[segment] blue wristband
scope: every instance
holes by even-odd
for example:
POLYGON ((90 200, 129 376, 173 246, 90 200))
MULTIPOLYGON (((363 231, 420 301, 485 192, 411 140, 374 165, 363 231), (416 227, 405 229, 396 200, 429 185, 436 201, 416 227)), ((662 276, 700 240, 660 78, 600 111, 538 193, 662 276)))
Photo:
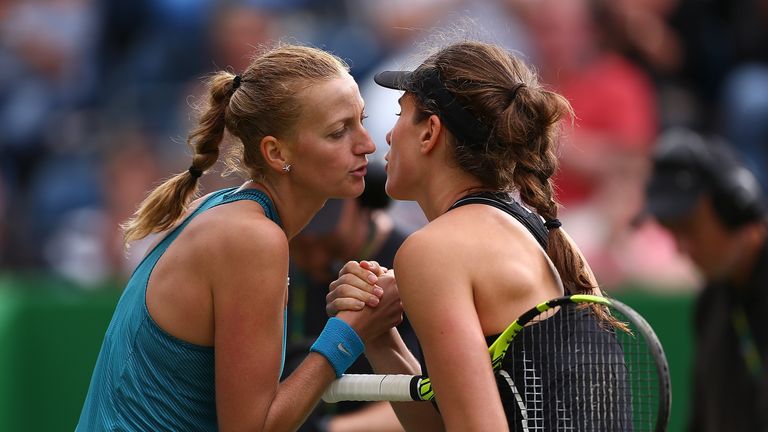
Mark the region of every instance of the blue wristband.
POLYGON ((331 317, 327 322, 323 330, 320 335, 311 347, 310 351, 316 352, 324 356, 329 362, 335 371, 337 378, 341 377, 344 373, 355 361, 364 350, 364 345, 362 341, 355 331, 344 321, 335 317, 331 317))

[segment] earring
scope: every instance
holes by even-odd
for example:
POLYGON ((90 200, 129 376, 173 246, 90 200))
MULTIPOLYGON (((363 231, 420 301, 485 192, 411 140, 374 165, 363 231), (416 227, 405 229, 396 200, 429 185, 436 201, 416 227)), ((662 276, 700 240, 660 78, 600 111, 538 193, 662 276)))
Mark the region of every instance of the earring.
POLYGON ((287 164, 287 163, 283 165, 282 170, 287 173, 290 172, 291 168, 291 164, 287 164))

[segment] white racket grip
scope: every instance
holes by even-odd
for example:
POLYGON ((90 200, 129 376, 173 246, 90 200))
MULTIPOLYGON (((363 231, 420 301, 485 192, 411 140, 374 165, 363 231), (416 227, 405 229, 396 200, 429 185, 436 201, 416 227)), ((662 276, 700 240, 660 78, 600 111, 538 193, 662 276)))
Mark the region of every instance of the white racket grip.
POLYGON ((341 401, 413 401, 410 388, 413 375, 386 375, 364 374, 346 374, 337 379, 327 388, 322 397, 325 402, 333 403, 341 401))

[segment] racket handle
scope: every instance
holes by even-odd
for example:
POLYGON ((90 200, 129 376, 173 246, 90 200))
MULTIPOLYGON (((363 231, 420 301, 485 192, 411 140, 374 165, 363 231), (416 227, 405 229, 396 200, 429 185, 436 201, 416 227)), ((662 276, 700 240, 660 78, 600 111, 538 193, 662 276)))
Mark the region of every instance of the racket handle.
POLYGON ((410 375, 386 375, 364 374, 346 374, 331 383, 322 396, 325 402, 333 403, 341 401, 409 401, 420 400, 415 390, 423 377, 410 375))

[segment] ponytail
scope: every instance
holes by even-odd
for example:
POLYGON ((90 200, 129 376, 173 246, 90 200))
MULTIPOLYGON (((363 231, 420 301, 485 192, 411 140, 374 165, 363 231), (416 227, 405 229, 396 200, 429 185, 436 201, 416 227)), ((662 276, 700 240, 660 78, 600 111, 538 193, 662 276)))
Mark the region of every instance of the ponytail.
POLYGON ((171 177, 155 188, 141 204, 131 219, 122 224, 126 244, 145 237, 153 233, 165 231, 176 223, 188 208, 189 203, 197 197, 199 189, 198 178, 218 160, 219 148, 224 136, 226 116, 230 99, 236 88, 233 84, 234 75, 227 72, 219 72, 208 80, 209 93, 207 108, 203 110, 196 127, 188 136, 187 142, 194 152, 190 169, 171 177))
POLYGON ((514 176, 520 192, 520 197, 525 204, 535 209, 537 213, 545 219, 549 234, 546 252, 560 275, 564 288, 565 294, 596 294, 598 287, 594 277, 585 260, 580 252, 556 221, 558 217, 558 206, 553 197, 552 181, 548 179, 543 179, 534 172, 518 166, 514 176))
MULTIPOLYGON (((555 221, 558 217, 558 204, 555 198, 552 177, 556 172, 558 164, 555 146, 559 133, 559 127, 562 117, 567 114, 573 115, 572 109, 566 99, 555 93, 539 88, 522 87, 518 89, 515 97, 501 115, 506 119, 500 122, 501 127, 499 134, 506 137, 525 137, 511 146, 516 163, 513 174, 514 184, 518 187, 522 201, 533 209, 547 221, 555 221)), ((548 227, 549 233, 548 244, 546 252, 560 275, 564 288, 565 294, 594 294, 599 289, 593 275, 581 253, 557 223, 550 223, 548 227)))

